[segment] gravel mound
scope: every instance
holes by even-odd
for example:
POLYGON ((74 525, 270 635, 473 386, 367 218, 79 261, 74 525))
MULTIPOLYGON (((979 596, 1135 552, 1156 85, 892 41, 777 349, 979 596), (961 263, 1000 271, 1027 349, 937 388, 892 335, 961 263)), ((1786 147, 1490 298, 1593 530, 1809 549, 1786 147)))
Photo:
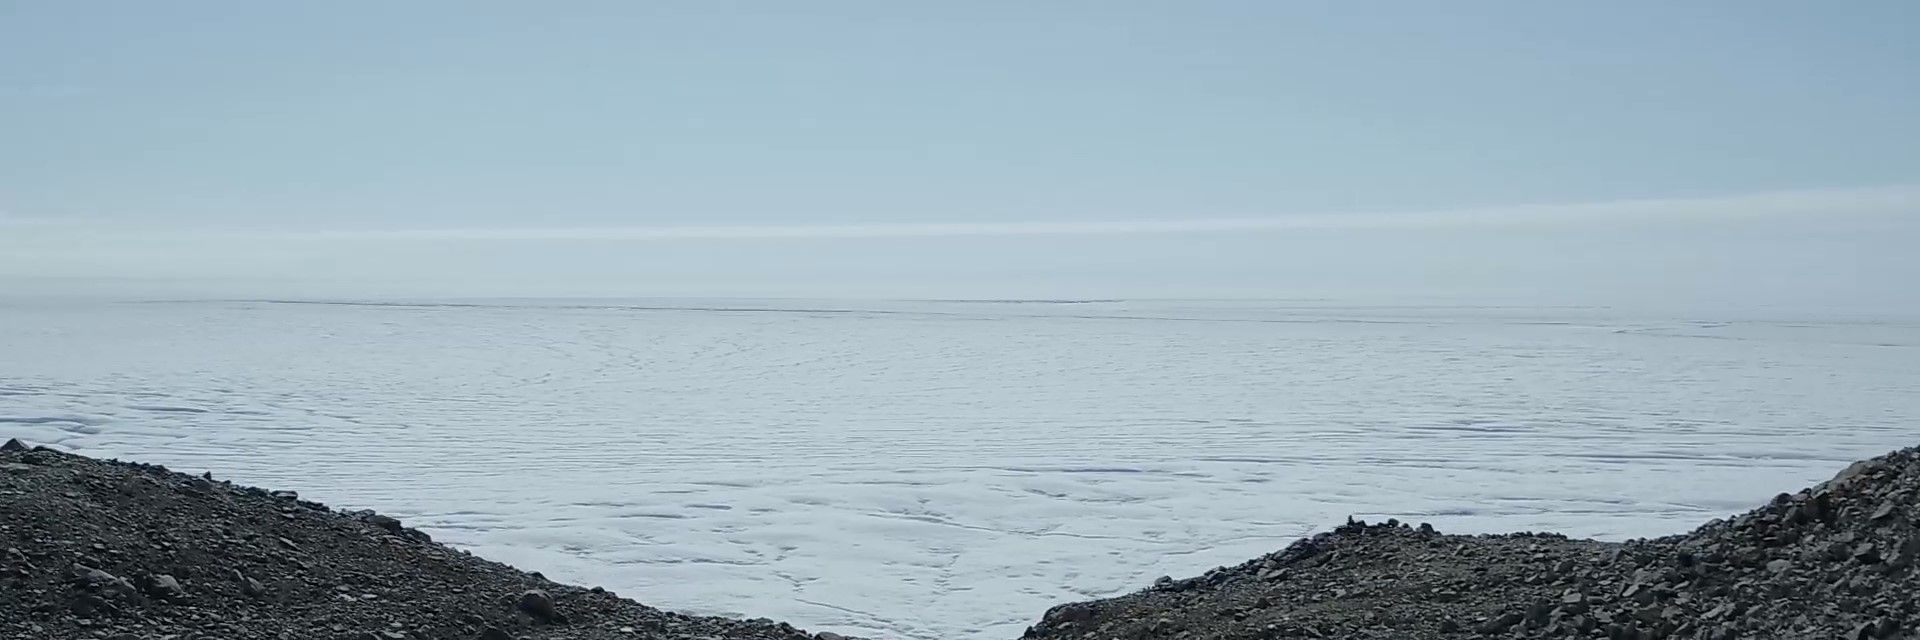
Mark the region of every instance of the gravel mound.
POLYGON ((807 640, 815 637, 781 623, 687 616, 652 609, 602 590, 563 585, 438 544, 395 519, 370 512, 341 513, 288 492, 274 492, 171 472, 157 466, 96 460, 8 441, 0 450, 0 639, 202 640, 275 639, 403 640, 622 639, 807 640))
POLYGON ((1686 535, 1614 544, 1527 533, 1495 536, 1451 536, 1393 521, 1375 525, 1353 522, 1258 559, 1185 580, 1164 579, 1148 590, 1119 598, 1054 607, 1024 637, 1031 640, 1183 638, 1194 639, 1312 638, 1597 638, 1640 640, 1687 639, 1920 639, 1920 579, 1913 568, 1920 551, 1920 449, 1908 449, 1854 464, 1826 483, 1792 494, 1780 494, 1770 504, 1731 519, 1713 521, 1686 535))

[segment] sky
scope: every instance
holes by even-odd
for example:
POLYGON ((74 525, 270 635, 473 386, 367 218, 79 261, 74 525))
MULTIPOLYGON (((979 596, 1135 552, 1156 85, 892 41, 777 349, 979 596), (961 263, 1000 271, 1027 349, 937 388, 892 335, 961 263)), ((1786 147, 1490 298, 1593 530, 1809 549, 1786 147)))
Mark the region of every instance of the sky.
POLYGON ((1920 5, 1912 2, 961 2, 125 2, 0 0, 0 293, 300 297, 620 296, 953 297, 1486 297, 1545 303, 1693 303, 1920 310, 1920 102, 1920 5))

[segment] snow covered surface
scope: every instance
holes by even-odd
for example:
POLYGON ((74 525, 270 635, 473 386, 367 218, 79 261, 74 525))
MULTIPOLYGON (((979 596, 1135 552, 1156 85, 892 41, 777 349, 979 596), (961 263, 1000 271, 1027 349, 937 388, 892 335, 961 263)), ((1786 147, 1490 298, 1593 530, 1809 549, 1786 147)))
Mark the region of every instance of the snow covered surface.
POLYGON ((894 302, 687 300, 338 304, 266 302, 100 302, 0 299, 0 433, 97 456, 130 458, 282 489, 344 508, 376 508, 489 557, 686 612, 779 618, 813 629, 899 638, 1014 638, 1049 605, 1134 590, 1162 575, 1186 576, 1266 552, 1350 515, 1432 522, 1446 531, 1552 530, 1611 539, 1674 533, 1830 475, 1847 461, 1920 441, 1920 324, 1911 320, 1774 315, 1663 317, 1589 308, 1349 306, 1317 302, 894 302))

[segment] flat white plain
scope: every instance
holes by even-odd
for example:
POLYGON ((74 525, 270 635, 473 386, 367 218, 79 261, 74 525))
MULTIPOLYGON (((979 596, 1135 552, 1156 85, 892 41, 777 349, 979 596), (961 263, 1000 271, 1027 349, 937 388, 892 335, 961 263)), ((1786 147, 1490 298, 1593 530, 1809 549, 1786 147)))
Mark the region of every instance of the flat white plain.
POLYGON ((341 508, 376 508, 481 555, 679 611, 785 619, 810 629, 903 638, 1014 638, 1049 605, 1136 590, 1160 575, 1187 576, 1264 553, 1350 516, 1426 521, 1452 532, 1546 530, 1611 539, 1674 533, 1826 477, 1850 460, 1917 443, 1920 420, 1920 324, 1908 319, 1764 315, 1676 317, 1600 309, 1342 305, 1311 301, 888 302, 695 300, 482 302, 457 304, 0 301, 0 433, 92 455, 134 459, 300 493, 341 508))

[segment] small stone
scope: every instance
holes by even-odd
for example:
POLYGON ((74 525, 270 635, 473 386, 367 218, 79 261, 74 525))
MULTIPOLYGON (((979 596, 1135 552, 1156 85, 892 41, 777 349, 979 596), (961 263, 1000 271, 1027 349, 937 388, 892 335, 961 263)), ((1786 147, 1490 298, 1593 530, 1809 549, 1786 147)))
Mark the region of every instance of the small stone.
POLYGON ((500 629, 492 627, 486 627, 478 636, 478 640, 513 640, 511 636, 506 632, 500 629))
POLYGON ((1545 602, 1537 602, 1531 606, 1525 615, 1525 620, 1526 624, 1529 629, 1537 629, 1545 626, 1549 621, 1552 610, 1552 606, 1545 602))
POLYGON ((10 438, 2 445, 0 445, 0 452, 8 452, 27 451, 33 448, 16 438, 10 438))
POLYGON ((260 582, 252 578, 241 575, 239 578, 241 591, 243 595, 251 598, 258 598, 266 595, 266 589, 260 582))
POLYGON ((1766 563, 1765 567, 1771 573, 1776 574, 1780 574, 1785 572, 1792 568, 1792 562, 1784 559, 1776 559, 1766 563))
POLYGON ((69 609, 74 615, 84 617, 105 609, 111 606, 106 600, 98 596, 90 594, 82 594, 69 603, 69 609))
POLYGON ((539 590, 529 590, 522 593, 515 607, 520 611, 532 616, 536 621, 551 623, 558 622, 562 619, 555 606, 553 599, 546 592, 539 590))
POLYGON ((1451 618, 1441 620, 1438 626, 1439 633, 1457 633, 1460 629, 1459 624, 1451 618))
POLYGON ((1886 519, 1892 515, 1896 506, 1894 502, 1887 502, 1880 505, 1870 516, 1870 520, 1877 521, 1886 519))
POLYGON ((104 571, 76 563, 70 569, 75 581, 91 589, 112 595, 132 591, 132 585, 125 580, 104 571))
POLYGON ((185 589, 173 576, 166 574, 160 574, 149 577, 149 594, 155 597, 166 600, 176 600, 183 599, 186 595, 185 589))
POLYGON ((1851 555, 1853 560, 1862 564, 1876 564, 1881 561, 1881 557, 1873 543, 1869 542, 1863 542, 1853 548, 1851 555))
POLYGON ((1476 629, 1483 634, 1495 634, 1504 632, 1508 629, 1520 623, 1525 617, 1521 612, 1513 611, 1488 620, 1476 629))
POLYGON ((401 533, 404 528, 400 520, 384 515, 374 514, 366 517, 365 520, 369 523, 394 533, 401 533))
POLYGON ((815 635, 816 640, 847 640, 845 636, 830 632, 820 632, 815 635))

